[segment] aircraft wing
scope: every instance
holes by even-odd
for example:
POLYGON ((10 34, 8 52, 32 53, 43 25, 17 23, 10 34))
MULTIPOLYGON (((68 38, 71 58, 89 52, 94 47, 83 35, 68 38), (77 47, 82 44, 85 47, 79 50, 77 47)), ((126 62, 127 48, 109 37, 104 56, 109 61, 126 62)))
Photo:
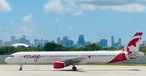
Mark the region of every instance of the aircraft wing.
POLYGON ((68 59, 62 62, 65 62, 66 66, 73 65, 75 65, 87 58, 83 57, 76 57, 78 58, 74 58, 68 59))

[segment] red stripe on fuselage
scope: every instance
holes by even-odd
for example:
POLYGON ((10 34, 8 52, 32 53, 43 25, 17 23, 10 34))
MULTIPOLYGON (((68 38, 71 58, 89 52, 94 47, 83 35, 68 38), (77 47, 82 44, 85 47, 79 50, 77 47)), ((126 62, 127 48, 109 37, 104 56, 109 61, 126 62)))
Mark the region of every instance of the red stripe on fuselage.
POLYGON ((116 57, 109 62, 107 63, 112 63, 122 61, 127 60, 126 56, 124 51, 121 51, 116 57))

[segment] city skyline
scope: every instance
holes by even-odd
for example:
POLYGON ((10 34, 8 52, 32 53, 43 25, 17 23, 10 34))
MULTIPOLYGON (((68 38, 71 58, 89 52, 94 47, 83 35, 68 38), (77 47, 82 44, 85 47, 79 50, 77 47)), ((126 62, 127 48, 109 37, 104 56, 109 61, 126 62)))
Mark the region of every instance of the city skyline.
POLYGON ((112 35, 116 37, 118 37, 122 39, 123 45, 127 45, 126 44, 132 37, 137 31, 143 32, 144 36, 143 34, 142 41, 146 40, 145 30, 146 26, 146 1, 144 0, 117 0, 103 0, 105 1, 99 0, 40 0, 36 1, 32 0, 27 1, 27 0, 20 1, 16 0, 0 0, 0 30, 1 34, 0 36, 0 40, 9 40, 9 37, 12 36, 21 37, 22 35, 26 35, 28 39, 32 40, 36 38, 40 39, 49 40, 53 40, 59 37, 67 36, 71 39, 76 42, 78 41, 78 35, 82 34, 84 35, 86 39, 84 40, 94 42, 104 38, 110 41, 112 35))
MULTIPOLYGON (((78 41, 76 42, 71 39, 67 36, 59 37, 53 40, 38 39, 36 38, 32 40, 34 41, 32 41, 28 39, 27 38, 24 34, 23 36, 19 38, 14 36, 11 36, 9 40, 3 41, 5 40, 0 40, 0 46, 13 46, 14 44, 23 43, 28 45, 32 47, 39 47, 37 46, 42 47, 48 42, 52 42, 63 45, 63 46, 68 47, 74 47, 72 46, 79 47, 84 47, 86 45, 93 43, 95 43, 100 46, 104 48, 109 47, 119 47, 124 46, 126 45, 122 44, 122 39, 120 38, 115 38, 115 36, 111 36, 111 40, 109 42, 107 39, 103 38, 98 40, 99 41, 94 42, 86 41, 84 35, 79 35, 78 37, 78 41)), ((141 47, 145 47, 146 45, 146 41, 142 41, 141 43, 141 47)), ((127 46, 127 43, 126 44, 127 46)))
POLYGON ((67 36, 59 37, 53 40, 38 39, 36 38, 32 40, 34 41, 29 40, 24 34, 23 36, 19 38, 15 36, 11 36, 9 40, 3 41, 5 40, 0 40, 0 45, 3 46, 10 46, 17 43, 23 43, 28 44, 28 45, 37 47, 38 46, 44 46, 45 44, 45 43, 49 42, 53 42, 58 44, 62 44, 63 46, 70 47, 74 46, 78 47, 82 47, 91 43, 95 43, 100 46, 105 47, 111 47, 111 46, 115 47, 122 46, 122 41, 120 37, 119 39, 121 40, 117 42, 117 41, 116 39, 112 39, 114 36, 111 36, 111 39, 113 40, 110 40, 114 42, 109 43, 111 42, 109 41, 105 38, 101 39, 95 42, 86 41, 86 37, 85 39, 84 35, 79 35, 78 37, 78 41, 75 41, 70 38, 67 36))

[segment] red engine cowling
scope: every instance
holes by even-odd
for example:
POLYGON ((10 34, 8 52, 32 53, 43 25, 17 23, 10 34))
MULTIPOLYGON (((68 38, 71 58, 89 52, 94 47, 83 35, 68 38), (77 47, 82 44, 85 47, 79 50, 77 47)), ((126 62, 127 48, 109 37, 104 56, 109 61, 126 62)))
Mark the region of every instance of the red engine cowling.
POLYGON ((63 62, 58 61, 54 61, 53 63, 54 65, 55 70, 56 69, 60 69, 65 67, 65 63, 63 62))

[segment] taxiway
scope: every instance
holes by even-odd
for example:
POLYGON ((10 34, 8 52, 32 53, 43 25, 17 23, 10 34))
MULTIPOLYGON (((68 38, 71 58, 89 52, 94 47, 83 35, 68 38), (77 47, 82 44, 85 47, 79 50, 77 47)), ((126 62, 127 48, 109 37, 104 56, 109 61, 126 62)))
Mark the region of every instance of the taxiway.
POLYGON ((23 67, 23 71, 19 71, 18 68, 19 70, 19 65, 0 65, 0 75, 3 76, 145 76, 146 74, 146 66, 139 65, 137 66, 131 66, 115 65, 79 65, 77 66, 78 70, 79 71, 73 71, 71 70, 71 66, 69 67, 67 67, 63 69, 57 69, 59 70, 53 69, 53 65, 24 65, 23 67))

